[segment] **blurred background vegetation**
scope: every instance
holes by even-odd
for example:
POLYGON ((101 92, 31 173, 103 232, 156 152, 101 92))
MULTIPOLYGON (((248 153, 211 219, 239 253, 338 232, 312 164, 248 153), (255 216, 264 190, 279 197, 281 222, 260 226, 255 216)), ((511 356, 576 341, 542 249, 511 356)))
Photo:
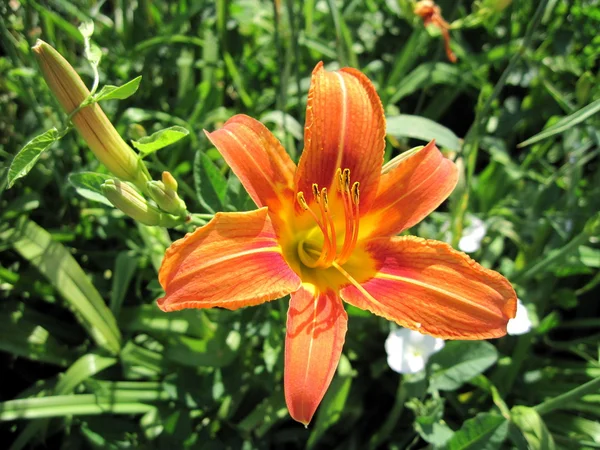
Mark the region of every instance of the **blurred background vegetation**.
POLYGON ((600 218, 599 109, 600 5, 594 0, 517 0, 439 1, 450 32, 457 63, 448 62, 440 32, 414 15, 412 0, 342 0, 128 1, 8 0, 0 4, 0 370, 0 440, 2 448, 341 448, 405 448, 498 449, 600 448, 600 307, 600 218), (410 233, 458 244, 465 228, 477 218, 485 223, 487 233, 474 258, 509 277, 534 322, 533 332, 486 342, 453 342, 432 358, 425 374, 401 376, 388 368, 383 344, 391 326, 385 320, 352 309, 344 354, 333 384, 308 430, 288 418, 282 391, 283 345, 286 303, 279 301, 240 311, 194 310, 164 314, 153 303, 162 294, 156 276, 165 248, 193 225, 170 230, 137 224, 68 181, 71 174, 85 171, 106 172, 74 132, 46 150, 28 176, 6 190, 6 173, 15 154, 31 138, 66 121, 39 72, 30 48, 39 37, 52 44, 91 85, 92 70, 83 56, 83 38, 76 27, 91 19, 96 26, 92 41, 101 48, 100 83, 118 85, 142 75, 140 90, 127 100, 103 102, 103 108, 127 141, 176 124, 191 131, 188 137, 145 159, 155 179, 167 168, 180 182, 180 193, 193 213, 249 209, 252 202, 201 131, 215 129, 236 112, 257 117, 274 130, 295 160, 302 148, 304 112, 311 69, 322 59, 330 69, 348 65, 361 69, 375 82, 388 118, 387 159, 435 137, 441 149, 459 165, 463 177, 451 199, 410 233))

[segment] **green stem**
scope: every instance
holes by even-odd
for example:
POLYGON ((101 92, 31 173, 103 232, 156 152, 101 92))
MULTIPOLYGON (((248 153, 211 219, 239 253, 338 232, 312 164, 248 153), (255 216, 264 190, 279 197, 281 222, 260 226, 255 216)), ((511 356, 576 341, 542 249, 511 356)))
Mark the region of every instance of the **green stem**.
POLYGON ((534 407, 534 410, 541 415, 548 413, 554 410, 562 408, 566 406, 570 403, 583 397, 585 394, 597 392, 600 388, 600 376, 578 387, 556 397, 550 399, 534 407))

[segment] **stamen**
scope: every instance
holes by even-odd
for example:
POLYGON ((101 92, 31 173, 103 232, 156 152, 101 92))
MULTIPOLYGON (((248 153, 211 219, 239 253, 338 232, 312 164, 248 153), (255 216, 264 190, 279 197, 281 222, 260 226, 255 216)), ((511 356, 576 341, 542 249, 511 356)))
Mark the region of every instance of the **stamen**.
POLYGON ((324 209, 324 202, 320 202, 320 196, 317 185, 313 183, 313 195, 316 192, 315 198, 316 202, 319 206, 323 220, 323 223, 321 221, 308 205, 302 191, 297 193, 297 199, 302 208, 309 213, 320 229, 324 238, 324 242, 319 257, 311 267, 317 267, 322 265, 331 252, 331 243, 327 227, 328 222, 326 219, 327 216, 324 209))
POLYGON ((318 203, 320 202, 318 185, 315 183, 313 183, 312 186, 312 191, 316 202, 318 203))
POLYGON ((344 243, 337 261, 345 262, 349 255, 352 249, 352 244, 354 229, 354 216, 352 203, 352 198, 355 195, 351 192, 350 185, 350 169, 344 169, 342 176, 342 180, 343 186, 341 195, 344 206, 345 221, 345 232, 344 243))
POLYGON ((329 202, 328 198, 327 189, 323 188, 321 191, 322 205, 322 210, 323 220, 329 225, 330 237, 330 245, 325 263, 326 267, 330 266, 333 261, 335 260, 337 252, 337 241, 336 234, 335 225, 331 216, 329 212, 328 206, 329 202))
POLYGON ((297 200, 298 202, 304 210, 309 210, 309 208, 302 191, 301 191, 297 193, 297 200))
POLYGON ((353 202, 355 206, 353 217, 354 217, 354 223, 352 241, 349 249, 354 249, 357 243, 358 238, 360 221, 359 206, 359 196, 360 192, 359 188, 360 184, 359 182, 355 182, 352 187, 352 196, 353 202))

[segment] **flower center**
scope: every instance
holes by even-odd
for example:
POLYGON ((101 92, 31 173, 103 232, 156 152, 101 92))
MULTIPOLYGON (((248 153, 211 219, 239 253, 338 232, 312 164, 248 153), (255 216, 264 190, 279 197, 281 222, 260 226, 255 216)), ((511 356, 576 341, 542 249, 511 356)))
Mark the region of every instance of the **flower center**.
POLYGON ((327 188, 320 189, 317 184, 312 184, 312 192, 314 200, 313 207, 309 206, 302 191, 297 193, 297 200, 301 207, 310 214, 317 226, 315 230, 317 235, 313 232, 309 233, 305 239, 299 241, 297 250, 300 259, 305 266, 312 268, 329 268, 334 262, 341 265, 345 263, 351 255, 358 239, 359 225, 359 182, 350 183, 350 169, 338 169, 335 176, 337 183, 337 193, 334 197, 334 202, 340 202, 341 205, 330 204, 327 188), (338 239, 339 233, 336 233, 336 222, 332 213, 332 206, 337 206, 336 210, 343 210, 343 219, 344 226, 343 243, 338 239))

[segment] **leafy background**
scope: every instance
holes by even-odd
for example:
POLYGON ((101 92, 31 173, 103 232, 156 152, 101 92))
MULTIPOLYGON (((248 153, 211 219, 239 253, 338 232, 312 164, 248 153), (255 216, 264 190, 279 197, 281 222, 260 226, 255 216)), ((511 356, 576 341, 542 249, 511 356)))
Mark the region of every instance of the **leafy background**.
POLYGON ((458 57, 457 65, 447 62, 438 30, 424 28, 408 0, 325 1, 259 0, 102 2, 13 0, 0 4, 1 55, 0 60, 0 362, 0 441, 9 448, 403 448, 498 449, 600 448, 599 271, 600 198, 599 131, 600 90, 598 75, 600 8, 594 0, 521 0, 439 1, 446 19, 452 23, 452 45, 458 57), (140 90, 127 100, 103 102, 103 108, 128 141, 174 125, 190 130, 189 137, 145 158, 155 179, 166 168, 175 175, 190 210, 200 213, 249 209, 250 200, 201 131, 215 129, 234 113, 247 113, 270 126, 296 160, 302 148, 302 126, 310 72, 320 59, 330 68, 349 65, 362 69, 376 84, 388 117, 387 159, 433 137, 462 170, 461 182, 447 203, 410 232, 456 244, 474 216, 484 220, 489 230, 475 259, 509 277, 536 326, 530 334, 484 342, 452 342, 431 359, 426 373, 403 377, 388 369, 383 344, 390 326, 385 320, 351 309, 349 331, 338 373, 308 430, 288 418, 282 391, 282 349, 287 301, 283 300, 239 311, 195 310, 163 315, 153 302, 162 293, 155 276, 166 246, 187 231, 147 227, 133 222, 111 207, 82 197, 68 180, 71 173, 104 170, 73 132, 44 152, 30 174, 6 191, 6 173, 14 155, 28 140, 66 120, 42 79, 30 49, 38 37, 60 50, 90 84, 92 74, 77 25, 90 19, 96 24, 92 40, 102 49, 101 84, 121 85, 141 75, 140 90))

